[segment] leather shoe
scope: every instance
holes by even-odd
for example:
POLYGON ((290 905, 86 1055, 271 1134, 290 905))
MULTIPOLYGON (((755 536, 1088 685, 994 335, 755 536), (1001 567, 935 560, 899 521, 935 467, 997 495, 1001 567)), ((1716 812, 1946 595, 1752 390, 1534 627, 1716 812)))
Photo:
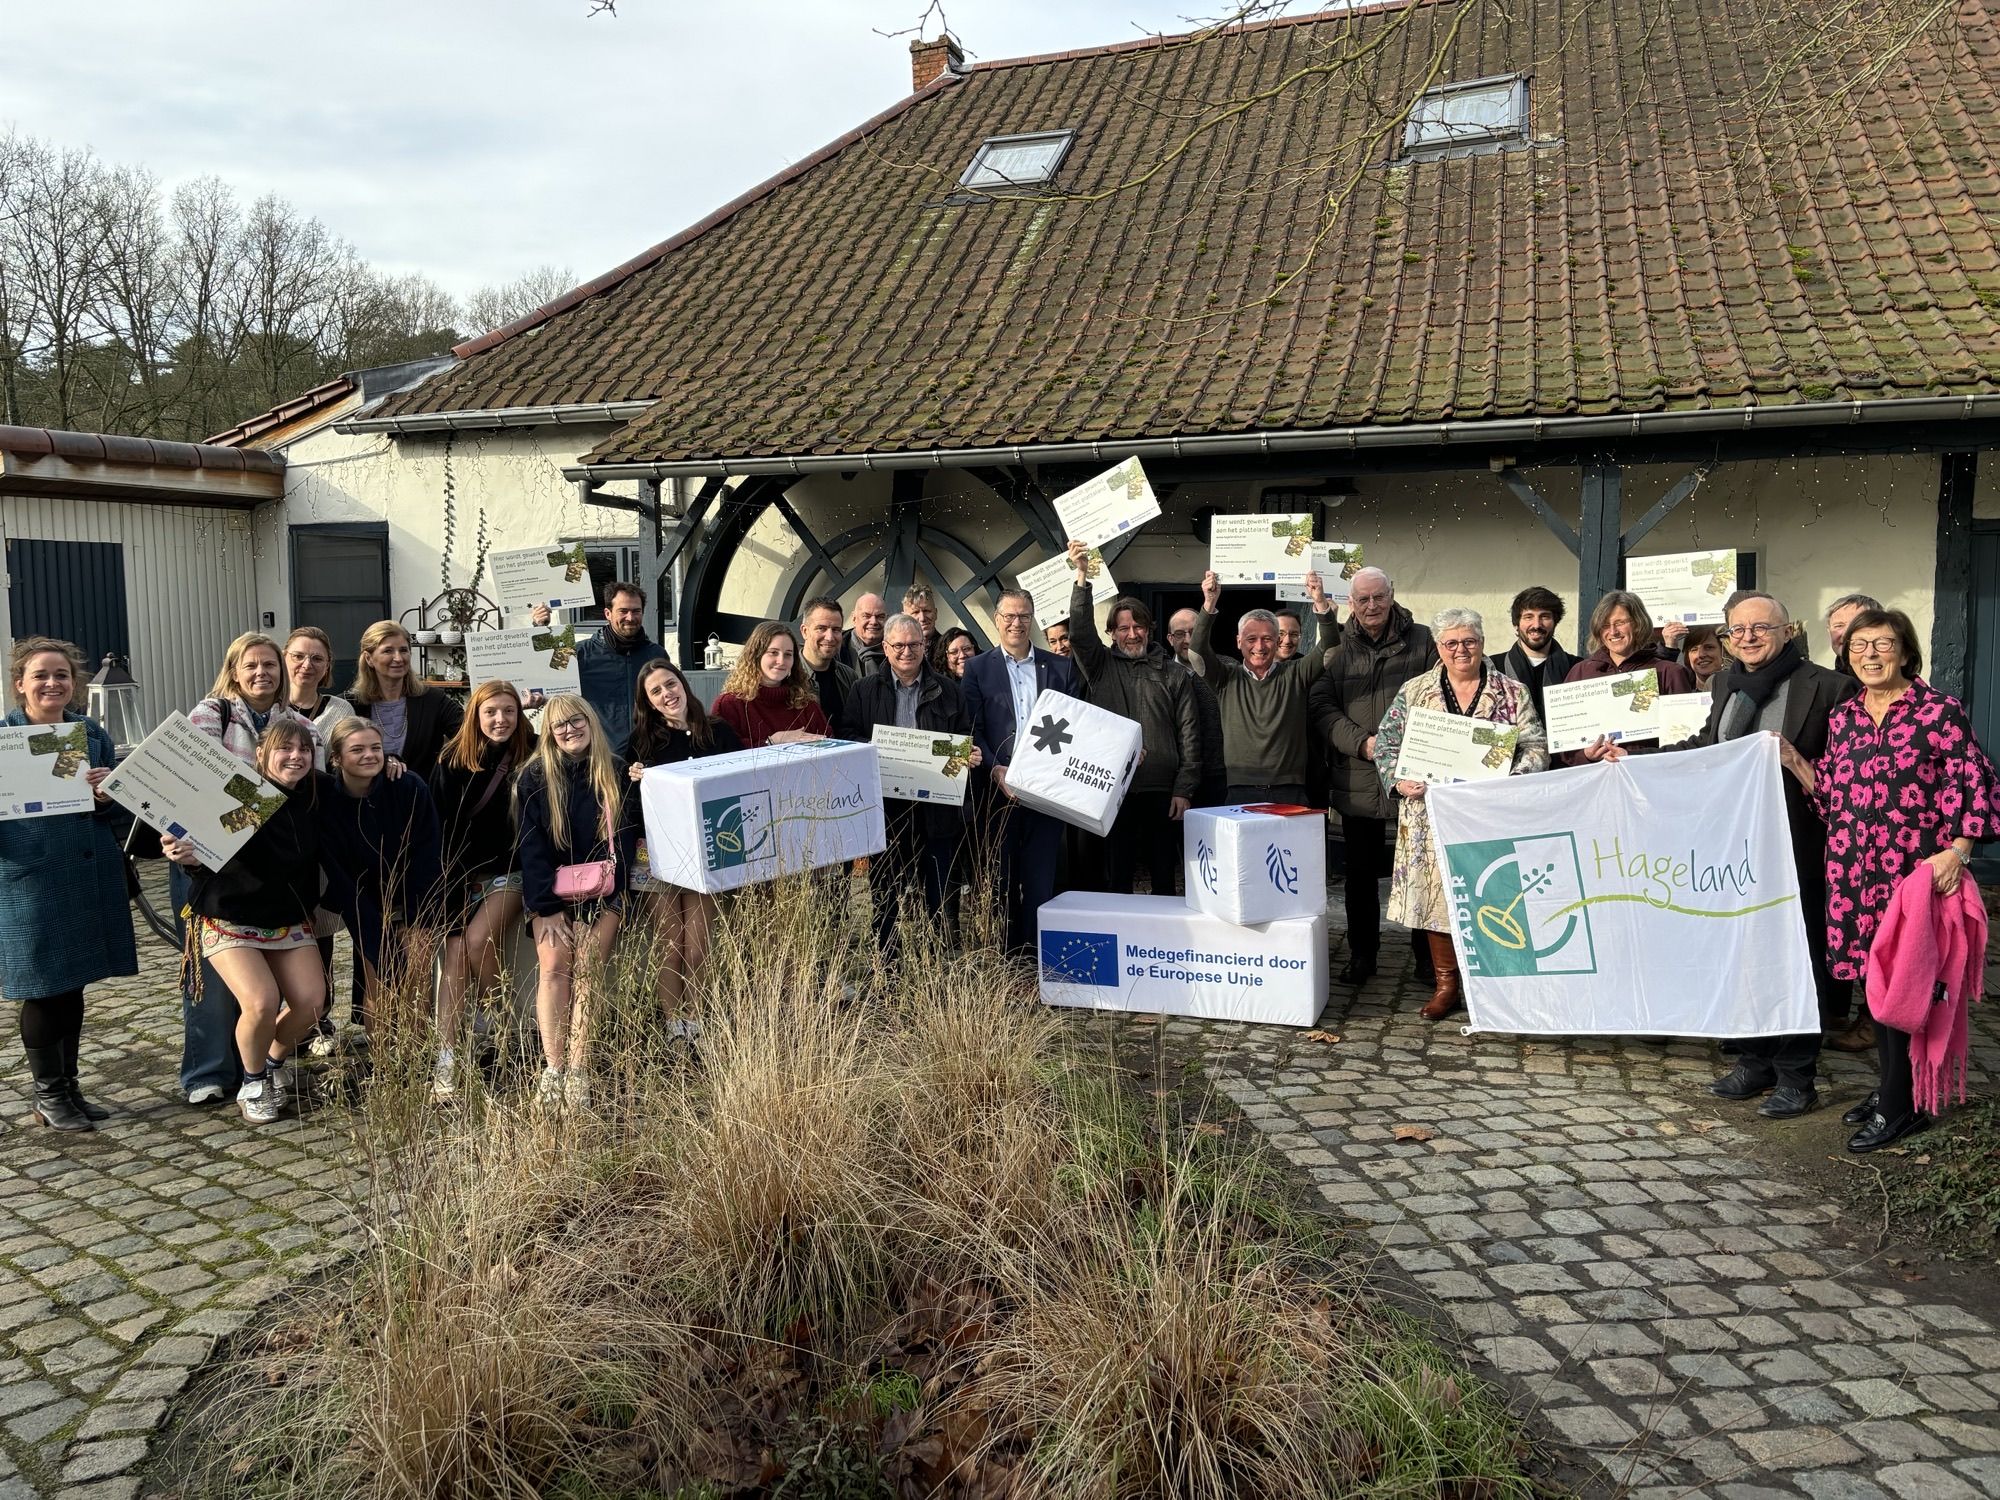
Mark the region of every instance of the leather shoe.
POLYGON ((1867 1153, 1883 1148, 1926 1128, 1931 1122, 1927 1116, 1914 1112, 1896 1121, 1891 1121, 1878 1112, 1872 1115, 1866 1125, 1848 1140, 1847 1149, 1852 1153, 1867 1153))
POLYGON ((1814 1109, 1819 1101, 1814 1088, 1781 1085, 1760 1105, 1758 1113, 1768 1119, 1787 1119, 1800 1116, 1814 1109))
POLYGON ((1825 1036, 1824 1045, 1830 1049, 1851 1053, 1875 1052, 1877 1045, 1876 1031, 1873 1021, 1867 1017, 1861 1017, 1850 1028, 1825 1036))
POLYGON ((1775 1082, 1775 1074, 1767 1069, 1756 1069, 1746 1063, 1740 1063, 1736 1068, 1710 1085, 1710 1092, 1718 1097, 1731 1100, 1746 1100, 1771 1090, 1775 1082))
POLYGON ((1863 1101, 1845 1111, 1842 1116, 1842 1123, 1852 1127, 1857 1127, 1867 1124, 1877 1111, 1880 1098, 1880 1090, 1872 1090, 1863 1101))
POLYGON ((1371 959, 1350 958, 1339 974, 1338 981, 1343 984, 1357 987, 1366 983, 1374 977, 1376 972, 1375 962, 1371 959))

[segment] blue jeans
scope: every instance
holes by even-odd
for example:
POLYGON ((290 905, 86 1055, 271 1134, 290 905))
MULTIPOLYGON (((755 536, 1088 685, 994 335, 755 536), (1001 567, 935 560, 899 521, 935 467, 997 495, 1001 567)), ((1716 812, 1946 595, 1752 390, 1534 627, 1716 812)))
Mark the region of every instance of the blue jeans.
MULTIPOLYGON (((179 1081, 184 1094, 205 1086, 221 1087, 225 1099, 234 1097, 244 1077, 234 1035, 240 1011, 233 995, 205 958, 201 963, 201 995, 199 1001, 184 987, 182 992, 183 1044, 179 1081)), ((169 862, 169 892, 176 929, 185 945, 187 936, 181 915, 188 897, 190 882, 185 866, 169 862)))

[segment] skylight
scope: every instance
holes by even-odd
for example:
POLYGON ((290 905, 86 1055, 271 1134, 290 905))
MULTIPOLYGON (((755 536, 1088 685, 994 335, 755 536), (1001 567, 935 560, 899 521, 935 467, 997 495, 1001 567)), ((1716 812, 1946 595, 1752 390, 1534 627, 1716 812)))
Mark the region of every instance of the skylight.
POLYGON ((1405 152, 1414 155, 1439 155, 1492 151, 1528 139, 1527 79, 1511 76, 1470 81, 1427 91, 1413 105, 1405 129, 1405 152))
POLYGON ((1075 134, 1071 129, 988 138, 980 146, 959 182, 962 187, 977 189, 1038 186, 1051 182, 1075 134))

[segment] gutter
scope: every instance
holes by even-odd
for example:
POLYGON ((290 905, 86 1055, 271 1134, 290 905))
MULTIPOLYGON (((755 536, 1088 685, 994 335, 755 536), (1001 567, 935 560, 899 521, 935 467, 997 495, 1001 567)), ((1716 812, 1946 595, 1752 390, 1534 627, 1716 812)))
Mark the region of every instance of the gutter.
POLYGON ((476 429, 529 428, 576 424, 623 424, 643 414, 655 403, 650 399, 592 403, 480 409, 409 414, 398 416, 358 417, 334 424, 334 431, 341 434, 387 433, 397 435, 476 429))
POLYGON ((1792 428, 1972 420, 2000 416, 2000 394, 1826 402, 1581 417, 1523 418, 1382 426, 1366 426, 969 448, 578 464, 561 471, 570 479, 722 477, 857 470, 896 470, 962 467, 978 464, 1114 463, 1127 457, 1160 458, 1426 447, 1480 447, 1529 444, 1584 438, 1628 438, 1792 428))

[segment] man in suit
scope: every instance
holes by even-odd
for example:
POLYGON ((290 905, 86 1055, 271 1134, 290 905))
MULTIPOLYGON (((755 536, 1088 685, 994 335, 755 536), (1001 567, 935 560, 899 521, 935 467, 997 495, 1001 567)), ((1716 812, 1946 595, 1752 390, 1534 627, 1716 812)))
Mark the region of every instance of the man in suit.
MULTIPOLYGON (((1780 602, 1764 592, 1740 591, 1727 601, 1725 635, 1738 664, 1714 678, 1709 719, 1695 745, 1713 745, 1764 731, 1780 735, 1787 815, 1799 883, 1799 907, 1812 957, 1814 982, 1823 1020, 1846 1012, 1845 986, 1828 975, 1825 962, 1826 832, 1804 787, 1813 762, 1825 752, 1830 712, 1859 690, 1857 681, 1811 663, 1791 633, 1791 616, 1780 602)), ((1823 1031, 1817 1028, 1809 1034, 1744 1039, 1736 1068, 1710 1086, 1714 1095, 1743 1101, 1769 1092, 1758 1113, 1773 1119, 1791 1118, 1809 1111, 1818 1103, 1814 1084, 1823 1031)))
POLYGON ((1005 950, 1012 954, 1034 951, 1039 907, 1053 896, 1062 842, 1062 824, 1051 816, 1016 804, 1006 784, 1006 772, 1015 754, 1017 730, 1026 723, 1035 698, 1047 688, 1075 697, 1079 689, 1070 660, 1033 646, 1034 604, 1029 593, 1016 589, 1001 594, 995 616, 999 645, 971 660, 960 685, 974 736, 996 793, 989 839, 998 852, 997 881, 1003 904, 1005 950))
POLYGON ((1517 593, 1510 604, 1516 643, 1496 662, 1501 672, 1526 686, 1537 715, 1545 721, 1544 692, 1547 685, 1563 683, 1577 660, 1556 641, 1555 632, 1565 616, 1565 605, 1557 593, 1540 586, 1532 586, 1517 593))

